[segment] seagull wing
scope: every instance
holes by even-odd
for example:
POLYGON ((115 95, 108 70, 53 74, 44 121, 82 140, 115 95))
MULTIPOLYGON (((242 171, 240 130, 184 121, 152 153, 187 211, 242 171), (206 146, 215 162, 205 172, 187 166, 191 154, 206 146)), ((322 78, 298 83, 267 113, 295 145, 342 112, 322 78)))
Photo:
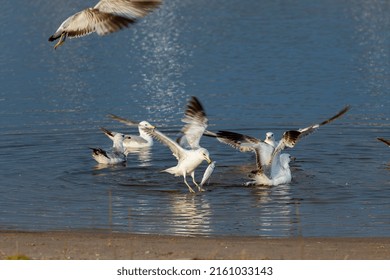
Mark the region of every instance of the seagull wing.
POLYGON ((129 126, 138 126, 139 123, 131 120, 120 117, 113 114, 108 114, 107 116, 110 118, 120 122, 129 126))
POLYGON ((262 142, 262 141, 254 137, 234 132, 226 131, 219 131, 216 135, 217 140, 218 140, 222 143, 226 144, 243 152, 253 151, 253 145, 257 145, 262 142))
POLYGON ((49 41, 54 41, 60 38, 60 41, 56 44, 55 48, 64 43, 66 37, 80 37, 95 32, 99 35, 104 35, 115 32, 130 25, 135 23, 137 19, 144 16, 161 4, 161 0, 102 0, 93 8, 88 8, 77 13, 69 17, 64 21, 53 35, 49 39, 49 41))
POLYGON ((339 112, 335 115, 328 119, 318 124, 315 124, 305 128, 297 130, 292 130, 284 132, 282 138, 279 142, 273 153, 272 159, 276 155, 280 153, 281 151, 287 147, 289 148, 293 148, 299 140, 312 133, 316 131, 319 127, 329 123, 340 117, 346 113, 350 108, 350 106, 346 106, 339 112))
POLYGON ((256 159, 256 164, 257 168, 256 173, 264 173, 264 169, 263 167, 264 165, 262 161, 261 152, 259 149, 253 149, 254 153, 255 151, 256 159))
POLYGON ((140 18, 145 16, 160 5, 162 1, 160 0, 100 0, 94 8, 102 12, 117 15, 122 17, 134 19, 136 18, 140 18))
POLYGON ((185 156, 185 150, 177 143, 171 139, 161 132, 156 129, 146 128, 144 128, 144 131, 151 136, 160 142, 165 145, 170 149, 177 160, 179 160, 185 156))
POLYGON ((99 35, 103 35, 117 31, 122 28, 126 27, 130 24, 136 21, 133 19, 102 12, 96 9, 90 9, 90 8, 79 12, 70 17, 62 23, 58 30, 52 37, 57 37, 61 34, 65 32, 68 37, 79 37, 87 35, 93 32, 97 32, 99 35))
POLYGON ((390 146, 390 140, 389 140, 382 138, 378 138, 376 139, 384 143, 389 146, 390 146))
POLYGON ((208 125, 208 120, 202 105, 196 97, 192 97, 188 103, 187 108, 185 112, 185 117, 181 120, 186 124, 182 130, 188 143, 192 149, 196 149, 200 147, 199 144, 200 140, 208 125))
POLYGON ((350 110, 350 106, 348 105, 346 106, 338 113, 332 117, 326 120, 319 124, 321 126, 329 123, 340 117, 350 110))
POLYGON ((110 158, 105 150, 104 150, 100 148, 94 148, 91 147, 89 148, 94 151, 92 152, 96 155, 100 155, 98 154, 102 155, 108 159, 110 159, 110 158))
POLYGON ((101 127, 100 130, 108 137, 112 140, 114 140, 114 136, 118 133, 116 132, 114 132, 104 128, 105 127, 101 127))

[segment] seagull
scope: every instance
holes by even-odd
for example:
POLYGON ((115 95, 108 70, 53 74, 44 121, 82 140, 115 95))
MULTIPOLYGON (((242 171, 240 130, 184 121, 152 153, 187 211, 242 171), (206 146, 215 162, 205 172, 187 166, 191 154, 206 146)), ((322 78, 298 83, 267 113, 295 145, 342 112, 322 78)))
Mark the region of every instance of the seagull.
POLYGON ((255 185, 275 186, 288 184, 291 182, 292 178, 291 172, 289 164, 293 159, 290 154, 283 153, 279 156, 273 160, 271 170, 270 176, 267 176, 263 170, 260 163, 258 163, 258 169, 253 176, 249 176, 255 180, 245 183, 246 186, 255 185))
POLYGON ((48 40, 51 42, 57 40, 59 37, 59 40, 54 47, 55 49, 63 44, 68 36, 70 38, 84 36, 89 34, 95 32, 99 35, 104 35, 115 32, 130 25, 135 23, 137 19, 145 16, 156 8, 161 4, 161 0, 100 0, 94 7, 85 9, 67 18, 60 26, 57 30, 48 40))
POLYGON ((267 132, 264 141, 251 136, 245 135, 239 133, 228 131, 219 131, 218 133, 214 133, 210 131, 206 131, 205 136, 213 137, 222 143, 226 144, 241 151, 241 152, 258 151, 255 155, 259 157, 257 160, 258 163, 262 162, 262 168, 267 169, 271 166, 271 162, 272 154, 276 147, 276 143, 272 132, 267 132))
MULTIPOLYGON (((137 122, 123 118, 117 116, 109 113, 108 117, 123 123, 129 126, 137 126, 139 131, 139 135, 126 135, 126 139, 124 140, 123 145, 126 150, 129 149, 138 149, 151 147, 153 144, 153 139, 149 134, 145 132, 144 128, 154 129, 155 127, 148 122, 146 121, 137 122)), ((111 132, 112 135, 110 135, 110 131, 104 132, 106 131, 102 131, 111 139, 112 139, 112 137, 115 132, 111 132)))
MULTIPOLYGON (((184 148, 175 141, 156 129, 146 128, 144 129, 148 134, 168 147, 176 158, 179 163, 175 166, 162 171, 178 176, 183 176, 186 185, 191 193, 195 192, 191 186, 187 183, 186 176, 191 175, 193 182, 199 191, 203 191, 202 187, 195 182, 195 169, 205 160, 209 165, 212 164, 208 150, 199 145, 200 139, 208 124, 208 120, 201 104, 196 97, 192 97, 188 103, 184 118, 181 120, 186 124, 182 130, 191 149, 184 148)), ((211 172, 214 166, 212 166, 207 173, 211 172)), ((207 174, 205 175, 208 177, 211 175, 207 174)))
POLYGON ((254 151, 256 155, 257 170, 253 172, 260 177, 256 180, 257 182, 264 180, 260 178, 268 175, 269 182, 265 179, 264 182, 268 182, 266 185, 283 184, 289 183, 291 180, 291 174, 289 168, 289 163, 291 159, 290 154, 280 154, 286 148, 293 148, 299 140, 316 131, 320 127, 331 122, 345 114, 350 108, 350 106, 345 106, 342 110, 332 117, 318 124, 314 124, 305 128, 296 130, 291 130, 284 132, 280 141, 276 143, 273 132, 267 132, 265 140, 261 140, 254 137, 233 132, 227 131, 220 131, 217 133, 206 132, 205 135, 217 138, 221 142, 227 144, 243 152, 254 151), (275 180, 278 176, 279 180, 275 180))
POLYGON ((92 156, 98 163, 103 164, 110 165, 122 163, 126 162, 126 156, 124 152, 123 143, 125 139, 125 135, 118 133, 113 136, 113 144, 112 151, 108 152, 100 148, 90 148, 93 152, 92 151, 92 156))
POLYGON ((389 140, 382 138, 378 138, 376 139, 384 143, 390 147, 390 140, 389 140))

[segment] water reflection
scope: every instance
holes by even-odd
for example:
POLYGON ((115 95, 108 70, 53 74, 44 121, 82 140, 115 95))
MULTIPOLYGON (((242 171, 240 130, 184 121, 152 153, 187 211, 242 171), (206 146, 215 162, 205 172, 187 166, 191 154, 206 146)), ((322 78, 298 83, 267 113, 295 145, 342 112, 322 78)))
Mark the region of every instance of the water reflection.
POLYGON ((172 196, 169 207, 170 207, 172 217, 176 217, 170 221, 171 225, 169 230, 169 234, 189 235, 203 235, 211 233, 211 206, 208 200, 206 195, 181 194, 172 196))
POLYGON ((135 90, 145 93, 147 102, 143 102, 142 106, 147 110, 148 114, 153 115, 155 118, 162 119, 171 117, 172 113, 177 113, 181 107, 186 92, 185 88, 186 84, 182 78, 183 74, 189 66, 187 59, 192 53, 183 47, 180 38, 183 26, 180 26, 180 13, 177 11, 183 3, 172 1, 167 1, 159 11, 159 17, 149 17, 146 28, 139 29, 133 40, 139 45, 142 51, 141 64, 142 79, 138 84, 134 86, 135 90), (163 24, 160 20, 163 19, 163 24))
POLYGON ((124 151, 129 155, 127 155, 127 159, 128 161, 133 159, 132 155, 136 155, 139 162, 139 166, 144 167, 146 167, 151 166, 152 162, 151 164, 152 156, 151 147, 144 147, 146 148, 138 149, 132 149, 128 148, 124 151))
POLYGON ((255 207, 259 209, 260 214, 258 218, 258 229, 262 234, 278 236, 282 233, 287 235, 296 236, 301 234, 301 230, 299 210, 299 204, 295 202, 291 195, 291 185, 281 185, 276 187, 257 186, 251 187, 251 194, 254 199, 253 207, 255 207))
POLYGON ((387 94, 385 89, 389 89, 390 73, 389 67, 390 51, 390 43, 388 34, 390 25, 389 12, 390 14, 390 6, 388 1, 376 0, 356 0, 353 5, 348 5, 351 9, 351 13, 355 21, 355 38, 361 51, 359 58, 359 72, 361 72, 363 79, 366 80, 369 87, 369 94, 372 96, 387 94))

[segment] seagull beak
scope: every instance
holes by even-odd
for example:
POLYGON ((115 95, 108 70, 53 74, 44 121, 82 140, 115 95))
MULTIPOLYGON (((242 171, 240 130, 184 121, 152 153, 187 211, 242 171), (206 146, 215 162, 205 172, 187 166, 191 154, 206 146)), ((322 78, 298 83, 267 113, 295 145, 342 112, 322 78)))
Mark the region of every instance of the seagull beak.
POLYGON ((208 157, 206 156, 205 158, 208 164, 211 164, 212 162, 212 160, 208 157))

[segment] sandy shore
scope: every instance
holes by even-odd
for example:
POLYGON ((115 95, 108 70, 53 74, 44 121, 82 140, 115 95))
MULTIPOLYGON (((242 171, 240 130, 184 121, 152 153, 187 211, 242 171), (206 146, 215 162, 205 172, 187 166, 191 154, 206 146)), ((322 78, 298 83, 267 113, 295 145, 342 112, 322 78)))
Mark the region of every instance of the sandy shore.
POLYGON ((390 259, 390 238, 273 238, 251 237, 186 237, 130 234, 124 233, 80 232, 15 232, 5 231, 0 233, 0 259, 5 259, 17 256, 25 256, 31 259, 94 259, 219 259, 314 259, 333 259, 337 260, 350 259, 390 259))

